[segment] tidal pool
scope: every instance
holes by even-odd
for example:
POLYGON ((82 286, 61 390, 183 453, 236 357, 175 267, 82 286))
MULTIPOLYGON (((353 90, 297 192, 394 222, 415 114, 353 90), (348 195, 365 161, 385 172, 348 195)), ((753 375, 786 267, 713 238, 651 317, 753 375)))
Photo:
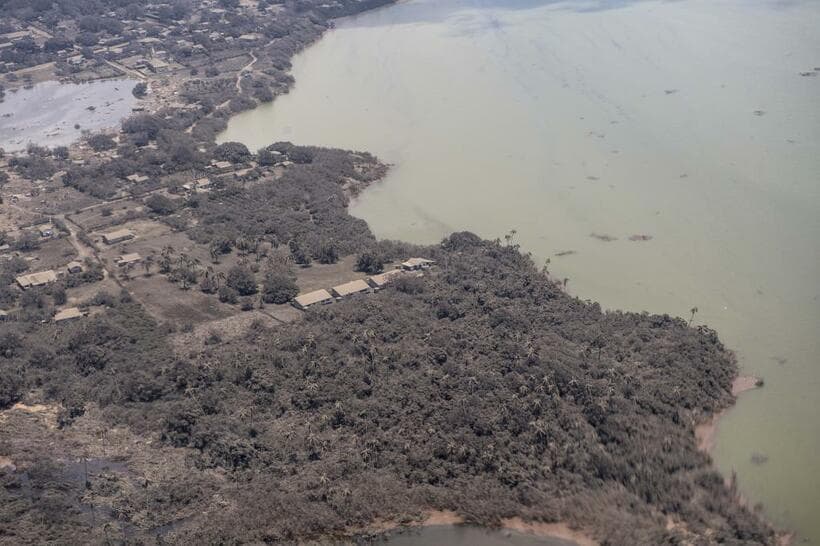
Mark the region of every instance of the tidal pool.
POLYGON ((54 81, 41 82, 28 89, 20 89, 14 92, 7 91, 3 101, 0 105, 0 147, 8 151, 23 151, 30 143, 50 147, 67 145, 78 139, 85 130, 96 130, 117 126, 121 120, 129 115, 136 100, 131 92, 137 81, 120 79, 122 80, 103 80, 80 84, 64 84, 54 81))
POLYGON ((492 239, 516 229, 516 240, 559 279, 567 278, 570 292, 612 308, 668 313, 686 317, 697 306, 694 323, 712 326, 738 355, 743 373, 763 376, 765 388, 744 394, 720 424, 714 458, 724 474, 736 470, 741 491, 777 525, 796 530, 803 543, 820 544, 820 396, 820 74, 820 3, 802 0, 580 1, 412 0, 345 20, 294 61, 295 89, 271 104, 233 118, 221 139, 242 141, 254 149, 278 140, 370 151, 395 166, 385 181, 365 192, 352 208, 380 237, 430 243, 455 230, 470 230, 492 239))

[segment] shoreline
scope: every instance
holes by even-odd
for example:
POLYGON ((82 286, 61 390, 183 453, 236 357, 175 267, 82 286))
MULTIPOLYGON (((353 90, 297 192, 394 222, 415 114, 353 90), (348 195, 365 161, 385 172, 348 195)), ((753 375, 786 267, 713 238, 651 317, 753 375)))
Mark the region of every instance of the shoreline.
MULTIPOLYGON (((711 415, 709 418, 695 426, 695 438, 698 450, 711 455, 716 443, 716 437, 720 420, 727 412, 733 408, 735 403, 711 415)), ((760 387, 762 380, 755 376, 749 376, 739 375, 733 380, 731 390, 732 396, 736 398, 743 393, 760 387)))
MULTIPOLYGON (((545 538, 549 537, 572 541, 581 546, 588 546, 600 544, 580 531, 573 530, 565 523, 554 523, 528 522, 519 517, 503 518, 498 526, 489 526, 478 523, 468 523, 456 513, 451 511, 432 511, 425 513, 426 518, 413 522, 406 523, 392 522, 373 522, 373 533, 385 534, 393 530, 438 526, 474 525, 479 528, 488 529, 506 529, 545 538)), ((708 453, 715 447, 715 442, 719 420, 733 406, 729 406, 711 416, 709 420, 697 426, 695 430, 696 442, 699 449, 708 453), (701 435, 703 440, 703 447, 701 447, 701 435), (702 431, 699 436, 698 430, 702 431)), ((756 388, 759 379, 749 376, 739 376, 733 381, 731 391, 733 396, 737 396, 743 392, 756 388)), ((157 102, 147 109, 154 114, 161 106, 159 94, 150 93, 148 100, 153 99, 157 102)))
MULTIPOLYGON (((716 444, 716 438, 721 419, 734 407, 735 403, 714 414, 706 420, 695 426, 695 438, 698 450, 711 456, 716 444)), ((751 375, 738 375, 732 382, 731 394, 737 399, 743 393, 763 387, 762 378, 751 375)), ((793 531, 779 531, 775 529, 775 534, 778 546, 790 546, 794 543, 795 535, 793 531)), ((737 492, 737 501, 746 508, 753 509, 746 497, 737 492)), ((727 485, 732 483, 732 477, 725 478, 727 485)), ((715 465, 713 461, 710 465, 720 472, 715 465)))

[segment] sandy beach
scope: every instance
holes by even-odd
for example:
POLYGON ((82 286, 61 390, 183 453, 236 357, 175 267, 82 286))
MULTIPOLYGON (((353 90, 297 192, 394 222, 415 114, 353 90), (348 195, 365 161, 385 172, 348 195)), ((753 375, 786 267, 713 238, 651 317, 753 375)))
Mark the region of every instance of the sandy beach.
MULTIPOLYGON (((698 449, 704 452, 709 453, 714 449, 720 418, 732 408, 730 407, 714 414, 706 421, 696 426, 695 433, 698 449)), ((739 376, 733 381, 731 391, 733 396, 737 397, 744 392, 757 388, 760 383, 761 379, 754 376, 739 376)))

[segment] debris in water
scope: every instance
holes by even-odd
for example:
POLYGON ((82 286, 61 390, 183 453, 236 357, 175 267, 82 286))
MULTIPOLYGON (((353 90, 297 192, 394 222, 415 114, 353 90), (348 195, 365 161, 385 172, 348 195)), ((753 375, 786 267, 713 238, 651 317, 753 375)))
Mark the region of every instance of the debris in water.
POLYGON ((761 465, 767 462, 769 457, 763 453, 753 452, 750 458, 751 462, 756 465, 761 465))
POLYGON ((556 257, 562 257, 576 254, 577 252, 573 250, 563 250, 565 251, 560 251, 556 253, 555 254, 556 257))
POLYGON ((755 115, 759 117, 763 116, 767 113, 763 110, 756 110, 752 113, 755 115))
POLYGON ((637 242, 644 241, 648 241, 653 239, 653 236, 645 234, 634 234, 629 237, 630 242, 631 241, 637 242))
POLYGON ((587 176, 586 179, 592 181, 598 181, 599 179, 599 177, 595 176, 587 176))
POLYGON ((664 91, 666 95, 670 95, 674 94, 678 92, 678 89, 668 89, 664 91))
POLYGON ((606 234, 598 234, 593 232, 589 236, 601 241, 606 242, 612 242, 617 240, 619 238, 606 234))
POLYGON ((819 74, 818 73, 817 71, 808 71, 804 72, 800 72, 799 75, 803 77, 815 77, 819 74))
POLYGON ((788 359, 784 357, 780 356, 772 356, 771 359, 777 363, 779 365, 785 365, 788 361, 788 359))

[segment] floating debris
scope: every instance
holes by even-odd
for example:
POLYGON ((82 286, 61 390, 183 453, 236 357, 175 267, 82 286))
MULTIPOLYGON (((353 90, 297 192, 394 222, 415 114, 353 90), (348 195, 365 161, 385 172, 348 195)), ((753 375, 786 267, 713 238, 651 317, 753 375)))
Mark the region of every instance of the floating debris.
POLYGON ((763 110, 756 110, 752 112, 754 113, 753 114, 759 117, 763 116, 767 113, 763 110))
POLYGON ((768 461, 769 457, 763 453, 753 452, 750 458, 751 462, 756 465, 760 465, 764 464, 768 461))
POLYGON ((562 257, 577 254, 577 252, 573 250, 567 250, 563 251, 560 251, 554 254, 557 257, 562 257))
POLYGON ((819 74, 818 73, 815 68, 815 71, 811 71, 801 72, 798 74, 803 77, 815 77, 819 74))
POLYGON ((589 236, 601 241, 606 242, 612 242, 618 240, 618 238, 607 234, 600 234, 592 232, 589 236))
POLYGON ((785 365, 788 361, 788 359, 784 357, 780 356, 772 356, 771 359, 779 365, 785 365))
POLYGON ((635 242, 648 241, 653 239, 653 236, 645 234, 634 234, 629 237, 629 240, 635 242))
POLYGON ((678 92, 678 89, 666 89, 668 90, 664 90, 664 91, 666 95, 670 95, 674 94, 678 92))
POLYGON ((599 179, 599 177, 595 176, 587 176, 586 179, 592 181, 598 181, 599 179))

